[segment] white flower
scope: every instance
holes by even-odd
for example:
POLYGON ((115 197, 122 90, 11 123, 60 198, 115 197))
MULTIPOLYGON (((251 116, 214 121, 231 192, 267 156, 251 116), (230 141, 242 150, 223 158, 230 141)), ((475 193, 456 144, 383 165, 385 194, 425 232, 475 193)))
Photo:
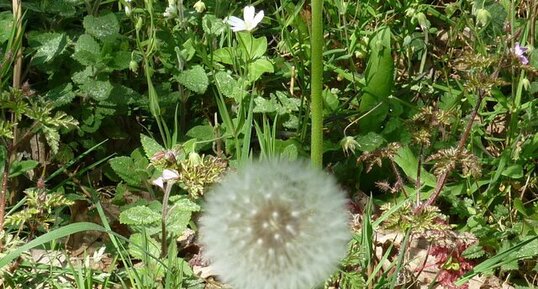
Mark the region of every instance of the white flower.
POLYGON ((171 183, 176 181, 180 177, 178 172, 175 170, 166 169, 162 172, 161 176, 154 180, 152 183, 162 189, 164 189, 164 183, 171 183))
POLYGON ((225 19, 225 22, 231 25, 231 29, 235 32, 242 31, 251 31, 260 23, 264 16, 263 10, 259 11, 255 16, 255 10, 254 6, 246 6, 243 11, 244 20, 234 16, 225 19))
POLYGON ((321 171, 313 169, 308 164, 274 161, 256 162, 235 173, 230 173, 208 195, 205 212, 201 219, 200 236, 206 258, 210 260, 215 272, 235 289, 309 289, 323 281, 334 271, 339 261, 346 254, 346 245, 350 235, 347 226, 347 215, 344 208, 345 197, 333 178, 321 171))

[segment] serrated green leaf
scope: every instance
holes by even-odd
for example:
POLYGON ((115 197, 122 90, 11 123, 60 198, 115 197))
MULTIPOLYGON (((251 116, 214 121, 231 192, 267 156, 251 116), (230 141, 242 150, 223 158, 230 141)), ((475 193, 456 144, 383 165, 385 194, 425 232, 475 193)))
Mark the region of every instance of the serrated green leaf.
POLYGON ((72 1, 60 0, 55 0, 55 1, 48 2, 51 4, 47 6, 46 11, 50 13, 54 13, 66 18, 70 17, 75 16, 76 12, 76 7, 72 1))
POLYGON ((267 99, 260 96, 259 96, 254 99, 254 107, 253 112, 258 113, 268 113, 275 112, 277 108, 275 107, 277 106, 275 102, 267 99))
POLYGON ((200 65, 197 65, 192 68, 188 70, 183 71, 178 75, 175 78, 180 84, 184 86, 188 89, 196 93, 201 94, 205 93, 208 86, 209 82, 208 78, 204 70, 200 65))
POLYGON ((53 106, 55 107, 59 107, 65 105, 70 104, 75 97, 76 96, 74 92, 72 90, 73 86, 71 82, 67 82, 48 91, 46 95, 45 96, 46 99, 51 101, 53 106))
POLYGON ((202 27, 204 31, 205 34, 217 36, 223 33, 226 29, 228 25, 221 19, 216 17, 215 15, 209 14, 205 14, 203 18, 202 19, 202 27))
POLYGON ((50 147, 53 154, 57 153, 59 148, 60 136, 58 130, 54 128, 48 127, 43 127, 42 130, 45 136, 47 143, 50 147))
POLYGON ((47 40, 42 43, 37 49, 36 53, 33 58, 34 64, 44 64, 50 62, 53 58, 62 53, 67 43, 66 35, 62 33, 45 33, 47 40))
POLYGON ((118 157, 112 158, 109 162, 112 168, 117 175, 124 181, 128 184, 135 187, 139 186, 143 183, 149 179, 149 174, 146 170, 147 165, 140 161, 135 161, 131 158, 126 156, 122 156, 118 157))
POLYGON ((153 210, 146 206, 140 205, 142 206, 135 206, 127 209, 121 212, 119 218, 121 224, 133 226, 140 226, 147 225, 159 222, 161 218, 161 215, 153 210))
POLYGON ((93 70, 91 66, 87 66, 85 69, 74 73, 72 77, 71 78, 75 84, 80 84, 78 85, 85 83, 88 79, 93 78, 93 74, 94 74, 93 70))
POLYGON ((80 36, 75 44, 75 51, 71 58, 76 60, 83 65, 87 66, 91 65, 95 65, 99 62, 100 52, 101 48, 99 44, 90 34, 84 34, 80 36))
POLYGON ((168 217, 166 223, 167 232, 175 237, 180 236, 187 227, 191 219, 192 212, 186 211, 180 209, 176 207, 172 207, 169 212, 168 217))
POLYGON ((465 249, 463 253, 462 251, 462 256, 467 259, 476 259, 481 257, 485 255, 485 252, 482 246, 478 244, 475 244, 465 249))
POLYGON ((112 91, 113 87, 110 81, 102 81, 89 79, 80 86, 81 90, 90 97, 98 101, 102 101, 108 99, 112 91))
POLYGON ((144 150, 146 157, 149 159, 153 157, 155 153, 166 150, 159 144, 159 143, 152 138, 143 134, 140 134, 140 138, 142 146, 144 150))
POLYGON ((96 17, 89 15, 84 18, 83 22, 83 26, 85 30, 88 34, 92 35, 98 39, 104 38, 108 36, 113 36, 118 35, 120 30, 120 26, 117 17, 113 13, 109 13, 102 16, 96 17))
POLYGON ((195 212, 200 211, 200 206, 186 197, 184 196, 178 195, 174 195, 176 196, 171 196, 169 200, 169 201, 174 204, 172 205, 182 211, 195 212))
POLYGON ((298 111, 301 104, 301 100, 297 98, 290 97, 285 93, 281 91, 277 91, 275 94, 278 101, 275 103, 280 104, 280 108, 278 105, 277 108, 277 112, 280 114, 290 113, 294 111, 298 111))
POLYGON ((538 240, 535 236, 533 237, 528 237, 525 239, 530 239, 534 238, 534 239, 525 245, 518 251, 514 254, 514 257, 520 260, 523 259, 531 258, 537 256, 538 256, 538 240))
POLYGON ((221 72, 216 73, 215 77, 215 81, 218 89, 221 94, 229 98, 233 98, 239 103, 247 94, 244 87, 244 83, 236 80, 231 76, 225 72, 219 71, 221 72))

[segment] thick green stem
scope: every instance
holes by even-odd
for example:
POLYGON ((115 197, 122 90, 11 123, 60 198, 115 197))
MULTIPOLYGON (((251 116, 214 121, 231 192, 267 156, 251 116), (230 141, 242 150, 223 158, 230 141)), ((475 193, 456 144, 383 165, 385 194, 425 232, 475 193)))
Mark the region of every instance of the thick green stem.
POLYGON ((312 23, 311 46, 311 118, 312 122, 311 127, 311 163, 316 167, 322 167, 323 163, 323 101, 322 97, 323 81, 323 22, 322 18, 323 0, 311 0, 312 14, 312 23))

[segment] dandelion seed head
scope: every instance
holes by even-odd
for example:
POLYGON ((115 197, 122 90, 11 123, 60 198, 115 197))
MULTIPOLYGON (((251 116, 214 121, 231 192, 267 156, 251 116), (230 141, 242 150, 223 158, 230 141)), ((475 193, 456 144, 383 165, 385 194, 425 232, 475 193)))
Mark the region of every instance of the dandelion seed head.
POLYGON ((347 228, 347 216, 345 212, 345 197, 332 177, 301 162, 273 161, 254 162, 238 172, 229 174, 208 194, 204 214, 201 219, 200 237, 205 249, 204 253, 211 262, 216 273, 227 283, 238 289, 302 289, 311 288, 324 280, 334 271, 339 260, 345 255, 349 232, 347 228), (248 207, 242 202, 234 202, 246 198, 250 201, 248 207))

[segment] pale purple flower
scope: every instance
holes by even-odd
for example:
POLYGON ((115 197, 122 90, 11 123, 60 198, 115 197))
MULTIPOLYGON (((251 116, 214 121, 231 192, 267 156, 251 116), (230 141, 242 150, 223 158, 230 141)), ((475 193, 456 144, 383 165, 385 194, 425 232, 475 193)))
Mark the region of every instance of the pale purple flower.
POLYGON ((515 46, 512 50, 512 51, 514 54, 519 60, 523 65, 527 65, 529 61, 528 62, 528 58, 525 55, 526 51, 527 53, 528 48, 520 46, 519 42, 516 42, 515 46))
POLYGON ((225 22, 232 26, 231 27, 232 31, 236 32, 241 31, 251 31, 260 23, 264 16, 263 9, 256 14, 255 15, 255 10, 254 6, 246 6, 243 11, 243 15, 244 19, 241 19, 237 17, 233 16, 226 18, 225 22))
POLYGON ((161 176, 154 180, 152 183, 162 189, 164 189, 164 184, 167 183, 175 182, 180 177, 178 172, 175 170, 166 169, 162 172, 161 176))

